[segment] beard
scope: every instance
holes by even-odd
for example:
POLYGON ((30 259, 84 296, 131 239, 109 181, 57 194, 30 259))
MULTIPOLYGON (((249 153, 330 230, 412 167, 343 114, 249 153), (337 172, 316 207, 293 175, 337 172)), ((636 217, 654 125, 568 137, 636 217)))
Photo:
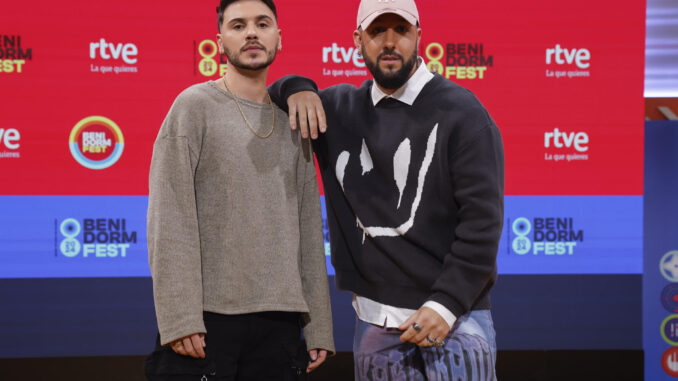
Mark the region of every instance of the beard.
POLYGON ((235 68, 241 69, 255 71, 261 70, 271 65, 275 58, 277 53, 276 49, 268 50, 262 45, 258 44, 258 46, 262 48, 267 57, 266 61, 262 63, 254 64, 245 64, 241 59, 242 54, 248 54, 240 52, 235 53, 227 49, 222 43, 222 48, 227 58, 227 61, 231 63, 235 68))
POLYGON ((375 82, 385 89, 397 89, 406 83, 409 78, 410 74, 416 63, 418 58, 417 54, 418 48, 416 45, 412 54, 407 61, 403 56, 393 51, 385 51, 379 54, 376 59, 376 62, 370 59, 366 53, 364 43, 361 46, 361 52, 365 63, 368 69, 374 77, 375 82), (402 64, 401 68, 394 72, 385 72, 378 65, 381 58, 386 55, 394 56, 401 60, 402 64))

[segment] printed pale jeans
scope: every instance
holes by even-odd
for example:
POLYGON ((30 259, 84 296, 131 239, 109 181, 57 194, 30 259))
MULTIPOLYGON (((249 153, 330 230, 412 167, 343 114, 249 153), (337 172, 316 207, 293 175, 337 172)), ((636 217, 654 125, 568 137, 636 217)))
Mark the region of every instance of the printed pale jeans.
POLYGON ((495 381, 496 343, 492 318, 489 310, 477 310, 462 316, 456 321, 450 334, 446 337, 444 346, 440 348, 430 347, 420 347, 411 343, 402 343, 399 339, 402 332, 395 328, 386 328, 373 325, 357 319, 354 340, 355 380, 386 381, 417 381, 421 380, 440 381, 495 381))

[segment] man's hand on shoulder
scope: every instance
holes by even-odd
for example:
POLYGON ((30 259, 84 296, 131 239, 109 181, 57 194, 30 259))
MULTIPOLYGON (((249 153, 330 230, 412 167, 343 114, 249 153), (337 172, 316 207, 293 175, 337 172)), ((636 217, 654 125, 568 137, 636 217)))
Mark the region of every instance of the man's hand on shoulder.
POLYGON ((312 91, 302 91, 292 95, 288 98, 289 116, 290 126, 292 130, 300 129, 303 138, 308 138, 310 132, 311 139, 317 139, 318 135, 318 131, 324 133, 327 128, 326 118, 322 102, 318 94, 312 91))
POLYGON ((205 358, 205 354, 204 347, 206 347, 205 337, 205 333, 196 333, 174 341, 170 345, 173 351, 180 355, 189 356, 195 358, 205 358))
POLYGON ((309 351, 310 360, 307 369, 307 373, 310 373, 323 363, 326 359, 328 354, 327 350, 321 349, 313 349, 309 351))
POLYGON ((442 343, 449 333, 451 328, 442 316, 432 309, 427 307, 422 307, 418 310, 399 327, 399 330, 404 331, 400 338, 401 342, 410 342, 423 347, 427 347, 442 343))

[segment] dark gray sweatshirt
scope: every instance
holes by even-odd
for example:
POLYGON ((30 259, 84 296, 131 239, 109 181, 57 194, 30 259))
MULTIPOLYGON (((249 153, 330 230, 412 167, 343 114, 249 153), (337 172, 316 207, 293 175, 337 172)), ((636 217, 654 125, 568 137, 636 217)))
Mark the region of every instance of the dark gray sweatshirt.
MULTIPOLYGON (((370 95, 372 81, 368 80, 359 88, 349 85, 338 85, 319 92, 327 116, 328 132, 321 135, 314 147, 320 167, 325 192, 333 262, 338 287, 387 305, 417 310, 427 300, 439 302, 458 317, 473 309, 490 309, 489 291, 496 279, 496 257, 503 222, 504 157, 501 133, 483 106, 470 91, 436 74, 424 87, 412 105, 386 98, 374 107, 370 95)), ((285 109, 287 97, 301 90, 316 90, 315 83, 302 77, 290 76, 279 80, 268 89, 276 103, 285 109)))

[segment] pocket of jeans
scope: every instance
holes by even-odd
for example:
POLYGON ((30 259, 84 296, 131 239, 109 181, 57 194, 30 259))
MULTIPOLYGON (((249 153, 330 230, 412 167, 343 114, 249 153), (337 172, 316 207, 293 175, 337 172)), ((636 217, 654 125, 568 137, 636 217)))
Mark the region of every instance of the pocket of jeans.
POLYGON ((308 365, 309 357, 306 348, 306 343, 302 340, 297 341, 282 343, 282 359, 284 371, 283 378, 284 381, 303 381, 307 380, 307 375, 306 370, 308 365))
POLYGON ((145 361, 145 372, 146 376, 149 381, 158 381, 171 379, 172 376, 195 376, 195 381, 208 381, 216 379, 216 365, 214 361, 208 357, 204 359, 194 358, 175 353, 172 349, 166 346, 163 346, 154 350, 145 361))

